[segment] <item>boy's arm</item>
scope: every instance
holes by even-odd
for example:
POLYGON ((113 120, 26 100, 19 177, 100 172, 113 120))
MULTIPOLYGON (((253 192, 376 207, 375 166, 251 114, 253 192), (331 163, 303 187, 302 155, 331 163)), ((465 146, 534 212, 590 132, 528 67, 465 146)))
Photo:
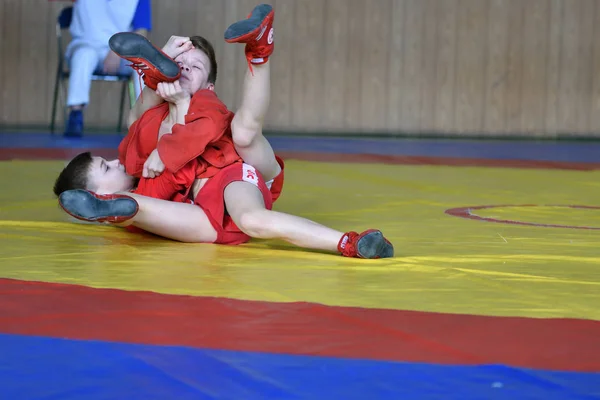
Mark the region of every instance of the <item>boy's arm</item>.
POLYGON ((197 160, 192 160, 178 171, 174 173, 167 171, 153 179, 141 178, 135 191, 135 193, 163 200, 172 200, 177 193, 188 192, 194 184, 197 165, 197 160))
POLYGON ((165 101, 161 97, 157 95, 155 91, 146 86, 142 90, 141 95, 137 98, 133 108, 129 112, 127 119, 127 127, 129 128, 148 110, 160 104, 165 101))
MULTIPOLYGON (((174 126, 178 125, 185 125, 190 103, 190 97, 183 96, 174 103, 169 102, 169 117, 162 122, 168 125, 162 125, 158 136, 159 144, 162 137, 171 135, 174 126)), ((145 162, 143 167, 142 176, 146 178, 153 178, 160 175, 164 171, 165 167, 161 155, 158 150, 158 143, 157 148, 153 150, 145 162)), ((162 98, 170 97, 164 92, 170 88, 174 90, 181 90, 178 80, 171 86, 161 83, 158 85, 157 92, 162 98)), ((185 147, 186 143, 177 142, 174 147, 168 150, 176 152, 185 147)), ((173 173, 178 170, 172 170, 173 173)))
POLYGON ((157 147, 157 152, 166 169, 172 171, 177 171, 189 162, 197 157, 202 156, 207 146, 221 137, 226 128, 222 126, 216 121, 207 116, 185 124, 175 124, 172 129, 172 134, 164 135, 159 141, 157 147))
POLYGON ((156 150, 152 153, 144 165, 143 177, 154 177, 159 175, 166 169, 175 172, 192 160, 203 155, 207 145, 220 139, 229 127, 231 119, 231 114, 224 114, 221 110, 204 109, 188 114, 191 99, 183 94, 178 81, 171 83, 160 83, 157 91, 162 97, 171 102, 170 109, 170 117, 173 123, 170 129, 171 133, 162 135, 159 139, 156 150))
MULTIPOLYGON (((141 95, 136 100, 134 106, 130 111, 127 118, 128 126, 130 126, 146 111, 165 101, 161 96, 157 94, 155 90, 145 86, 142 91, 141 95)), ((193 48, 193 45, 188 37, 171 36, 170 38, 162 49, 162 51, 170 57, 174 59, 184 52, 193 48)))
POLYGON ((202 156, 208 144, 219 139, 222 135, 223 130, 219 133, 218 126, 211 118, 203 117, 184 125, 178 124, 173 125, 172 134, 166 134, 160 138, 157 147, 150 155, 144 164, 142 176, 152 178, 158 176, 165 171, 177 172, 192 160, 202 156))

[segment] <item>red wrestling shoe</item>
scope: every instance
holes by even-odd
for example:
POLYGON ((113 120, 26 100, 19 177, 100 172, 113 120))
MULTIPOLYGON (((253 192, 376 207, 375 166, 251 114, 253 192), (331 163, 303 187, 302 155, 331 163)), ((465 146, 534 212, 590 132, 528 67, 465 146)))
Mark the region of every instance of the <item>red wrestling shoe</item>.
POLYGON ((96 194, 86 190, 76 189, 66 191, 60 194, 59 199, 59 203, 65 212, 77 219, 90 222, 102 222, 119 223, 124 222, 134 217, 137 213, 139 209, 138 204, 132 197, 117 194, 103 195, 96 194))
POLYGON ((175 61, 161 50, 156 47, 147 39, 143 36, 132 32, 123 32, 113 35, 109 40, 109 45, 112 51, 121 57, 132 62, 131 67, 142 77, 145 85, 156 91, 158 82, 173 82, 179 79, 181 71, 179 67, 175 61))
POLYGON ((251 64, 263 64, 267 62, 274 49, 274 30, 272 26, 274 21, 274 11, 271 5, 266 4, 262 4, 255 7, 247 19, 235 23, 229 26, 224 35, 225 41, 229 43, 246 43, 245 51, 251 72, 252 70, 251 64))
POLYGON ((370 229, 359 234, 353 231, 345 233, 340 240, 338 246, 338 250, 343 256, 367 259, 371 259, 388 258, 393 257, 394 253, 393 245, 384 237, 381 231, 373 229, 370 229))

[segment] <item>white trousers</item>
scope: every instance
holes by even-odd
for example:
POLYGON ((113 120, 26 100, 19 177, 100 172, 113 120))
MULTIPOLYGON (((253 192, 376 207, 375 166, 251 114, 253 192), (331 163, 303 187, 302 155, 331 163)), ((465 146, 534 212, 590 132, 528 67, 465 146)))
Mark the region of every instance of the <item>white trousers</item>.
MULTIPOLYGON (((110 49, 108 47, 96 48, 82 43, 73 48, 70 52, 70 56, 67 60, 70 72, 67 100, 67 106, 84 105, 89 104, 89 97, 93 72, 101 72, 103 67, 104 60, 110 49)), ((121 59, 121 64, 119 70, 119 74, 129 75, 130 74, 134 76, 135 97, 138 97, 142 89, 137 78, 137 74, 132 68, 127 66, 128 60, 121 59)))

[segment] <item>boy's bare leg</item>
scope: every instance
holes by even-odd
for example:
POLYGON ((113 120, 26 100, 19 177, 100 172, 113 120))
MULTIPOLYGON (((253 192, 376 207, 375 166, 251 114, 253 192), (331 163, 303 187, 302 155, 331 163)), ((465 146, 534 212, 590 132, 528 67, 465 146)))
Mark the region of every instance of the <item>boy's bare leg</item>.
POLYGON ((267 182, 280 174, 281 169, 275 158, 274 152, 269 142, 263 135, 262 130, 265 116, 269 106, 270 98, 270 62, 264 64, 253 66, 253 72, 247 71, 245 75, 242 102, 232 122, 232 134, 236 150, 245 162, 255 167, 267 182))
POLYGON ((127 192, 119 193, 130 197, 137 201, 139 209, 136 215, 131 220, 116 225, 123 226, 132 225, 147 231, 164 237, 183 242, 201 243, 213 243, 217 238, 217 234, 205 213, 201 208, 196 205, 157 199, 127 192))
POLYGON ((230 43, 241 43, 246 44, 245 51, 249 66, 245 74, 241 104, 232 122, 232 135, 237 152, 247 164, 254 166, 261 174, 266 181, 273 179, 282 171, 277 162, 271 145, 263 135, 263 129, 264 119, 270 104, 270 68, 269 57, 273 51, 273 30, 274 12, 271 6, 264 4, 256 7, 248 19, 240 21, 230 26, 225 33, 225 40, 230 43))
POLYGON ((171 239, 184 242, 205 243, 212 243, 217 239, 217 234, 203 210, 196 205, 157 199, 128 192, 124 192, 110 195, 97 195, 85 190, 69 190, 62 193, 59 197, 59 203, 66 212, 77 219, 93 222, 108 222, 114 225, 123 227, 132 225, 152 233, 171 239))
POLYGON ((245 233, 253 238, 268 239, 281 239, 300 247, 333 252, 338 251, 338 243, 345 234, 304 218, 266 209, 260 190, 251 183, 240 181, 231 183, 226 188, 224 194, 226 208, 237 226, 245 233))
MULTIPOLYGON (((238 181, 229 184, 224 191, 225 205, 234 222, 243 232, 252 237, 266 239, 282 239, 300 247, 334 252, 337 251, 347 257, 372 258, 382 258, 393 257, 394 249, 390 242, 385 239, 380 231, 373 229, 359 233, 352 231, 343 233, 306 219, 266 209, 262 195, 257 186, 248 182, 238 181)), ((63 192, 59 197, 59 203, 64 210, 75 218, 92 222, 111 222, 123 226, 132 225, 161 236, 184 242, 216 242, 217 235, 205 213, 195 205, 165 201, 128 193, 108 195, 97 195, 89 191, 76 189, 63 192)))
POLYGON ((327 227, 307 219, 266 209, 260 190, 250 182, 237 181, 229 184, 225 189, 224 195, 226 208, 237 226, 245 233, 253 238, 270 239, 281 239, 303 248, 338 252, 347 257, 374 258, 384 258, 393 257, 393 247, 380 231, 373 229, 365 231, 360 234, 352 231, 344 233, 327 227))

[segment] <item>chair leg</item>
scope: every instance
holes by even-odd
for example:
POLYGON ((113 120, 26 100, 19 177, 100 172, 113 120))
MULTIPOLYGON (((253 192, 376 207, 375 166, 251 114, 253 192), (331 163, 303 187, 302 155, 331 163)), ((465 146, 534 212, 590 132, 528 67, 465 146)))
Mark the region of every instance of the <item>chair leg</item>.
POLYGON ((119 116, 117 128, 117 132, 121 132, 123 119, 123 112, 125 97, 127 85, 127 81, 124 81, 122 85, 121 94, 120 106, 119 111, 119 116))
POLYGON ((68 121, 68 116, 67 109, 68 111, 67 100, 68 96, 67 87, 65 84, 66 79, 62 78, 61 78, 60 82, 60 86, 62 90, 63 105, 62 110, 63 108, 63 123, 65 124, 65 128, 68 121))
POLYGON ((134 109, 133 108, 135 105, 136 100, 135 89, 135 85, 133 79, 130 79, 128 82, 128 88, 130 105, 130 109, 134 109))
POLYGON ((54 90, 53 101, 51 120, 50 129, 52 135, 54 134, 56 118, 56 112, 58 96, 59 86, 59 81, 61 77, 60 69, 57 69, 57 71, 54 90))
MULTIPOLYGON (((134 83, 132 79, 131 79, 127 81, 127 89, 129 99, 129 103, 130 107, 129 110, 133 109, 134 106, 136 101, 135 94, 135 88, 134 83)), ((127 131, 124 133, 127 134, 127 131)))

